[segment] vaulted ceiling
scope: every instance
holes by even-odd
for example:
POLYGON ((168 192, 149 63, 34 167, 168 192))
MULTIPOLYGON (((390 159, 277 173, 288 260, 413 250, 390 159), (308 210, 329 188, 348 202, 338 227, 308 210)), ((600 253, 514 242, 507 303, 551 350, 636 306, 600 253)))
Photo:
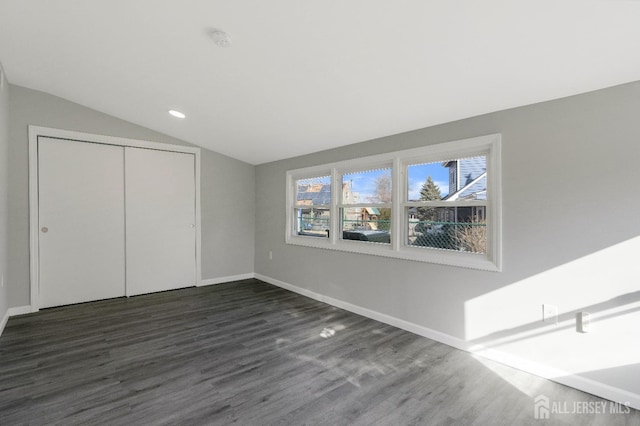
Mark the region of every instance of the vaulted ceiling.
POLYGON ((0 0, 0 60, 11 83, 46 92, 253 164, 258 164, 411 130, 476 115, 593 90, 640 79, 640 0, 398 0, 327 0, 314 2, 297 0, 174 0, 0 0), (224 30, 231 38, 231 46, 218 47, 210 35, 212 29, 224 30), (180 110, 188 116, 181 120, 168 115, 168 109, 180 110))

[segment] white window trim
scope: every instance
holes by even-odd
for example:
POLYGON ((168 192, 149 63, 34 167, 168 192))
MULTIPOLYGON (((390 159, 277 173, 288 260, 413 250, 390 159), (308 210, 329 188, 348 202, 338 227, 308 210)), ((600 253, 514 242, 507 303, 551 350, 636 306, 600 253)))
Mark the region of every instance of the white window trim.
POLYGON ((440 264, 492 271, 502 271, 502 214, 501 137, 500 133, 466 139, 436 144, 418 148, 365 157, 287 171, 286 176, 286 220, 285 239, 286 243, 296 245, 440 264), (482 254, 425 248, 412 247, 405 245, 408 219, 404 217, 404 207, 408 204, 407 198, 406 165, 425 161, 434 162, 474 156, 485 155, 487 159, 487 200, 486 204, 487 226, 487 254, 482 254), (365 243, 340 239, 339 211, 341 200, 341 177, 343 173, 377 165, 383 163, 392 163, 392 207, 391 244, 365 243), (330 218, 331 231, 329 238, 310 237, 297 235, 294 228, 295 180, 328 175, 332 177, 332 200, 330 218))

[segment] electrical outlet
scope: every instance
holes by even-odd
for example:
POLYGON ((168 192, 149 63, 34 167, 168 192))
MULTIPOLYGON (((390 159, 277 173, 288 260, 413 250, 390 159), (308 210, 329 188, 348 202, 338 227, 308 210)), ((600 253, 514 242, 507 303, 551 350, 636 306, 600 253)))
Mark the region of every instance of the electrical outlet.
POLYGON ((542 307, 543 318, 543 322, 557 324, 558 320, 558 307, 555 305, 543 304, 542 307))
POLYGON ((269 252, 269 260, 272 260, 273 258, 273 254, 271 250, 269 252))
POLYGON ((590 314, 587 312, 580 312, 576 314, 576 316, 577 321, 576 326, 577 331, 581 333, 589 333, 591 330, 591 325, 590 314))

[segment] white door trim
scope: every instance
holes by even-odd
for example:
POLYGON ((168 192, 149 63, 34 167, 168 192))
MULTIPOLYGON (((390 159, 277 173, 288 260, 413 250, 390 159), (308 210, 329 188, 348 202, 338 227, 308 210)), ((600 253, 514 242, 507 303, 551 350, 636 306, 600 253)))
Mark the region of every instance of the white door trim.
POLYGON ((201 220, 200 197, 200 169, 201 165, 200 154, 200 148, 125 138, 101 135, 51 128, 29 125, 29 222, 30 244, 30 298, 31 312, 39 311, 39 289, 40 285, 39 268, 39 248, 38 229, 39 225, 38 160, 38 137, 45 137, 70 140, 89 143, 96 143, 119 146, 143 148, 165 151, 195 154, 195 197, 196 245, 196 285, 201 285, 202 281, 201 272, 201 220))

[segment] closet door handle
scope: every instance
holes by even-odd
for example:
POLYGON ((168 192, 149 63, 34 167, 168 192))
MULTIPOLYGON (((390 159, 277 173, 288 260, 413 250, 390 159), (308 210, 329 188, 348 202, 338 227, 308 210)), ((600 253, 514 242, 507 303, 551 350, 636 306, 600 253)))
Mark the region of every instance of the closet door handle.
POLYGON ((195 224, 191 224, 190 227, 191 228, 195 228, 195 224))
POLYGON ((43 233, 47 233, 48 231, 48 227, 45 226, 41 228, 41 232, 43 233))

